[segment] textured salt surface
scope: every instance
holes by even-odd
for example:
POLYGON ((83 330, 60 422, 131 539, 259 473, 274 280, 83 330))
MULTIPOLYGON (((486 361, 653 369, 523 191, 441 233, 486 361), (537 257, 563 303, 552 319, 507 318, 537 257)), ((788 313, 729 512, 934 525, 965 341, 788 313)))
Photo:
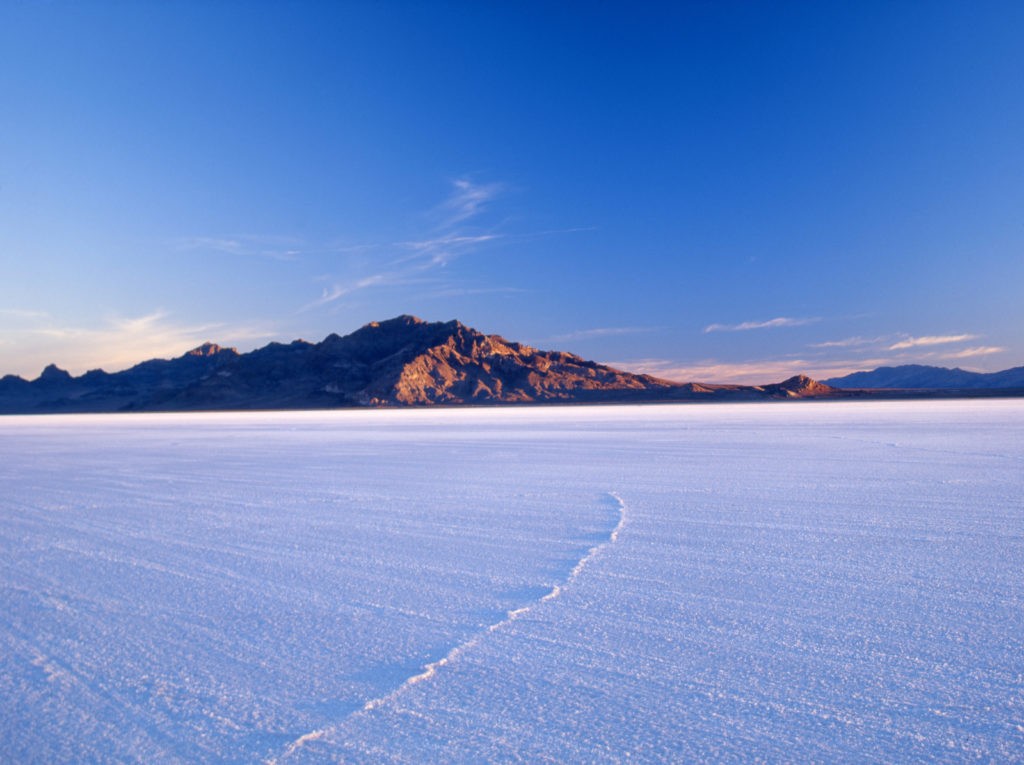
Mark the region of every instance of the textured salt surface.
POLYGON ((0 431, 0 761, 360 762, 489 761, 1024 761, 1024 405, 1011 401, 980 401, 307 413, 1 418, 0 431))

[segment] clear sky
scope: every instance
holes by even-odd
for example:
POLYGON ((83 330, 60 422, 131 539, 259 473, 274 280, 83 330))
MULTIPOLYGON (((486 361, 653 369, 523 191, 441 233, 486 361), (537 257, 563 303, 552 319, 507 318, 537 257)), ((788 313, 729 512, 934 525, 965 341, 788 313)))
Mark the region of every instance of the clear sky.
POLYGON ((800 371, 819 377, 887 364, 923 363, 994 371, 1024 362, 1024 2, 350 2, 7 2, 0 3, 0 372, 34 377, 51 361, 76 373, 98 366, 113 371, 147 358, 176 356, 207 339, 247 350, 273 340, 318 339, 405 312, 430 320, 458 319, 485 332, 679 380, 770 382, 800 371))

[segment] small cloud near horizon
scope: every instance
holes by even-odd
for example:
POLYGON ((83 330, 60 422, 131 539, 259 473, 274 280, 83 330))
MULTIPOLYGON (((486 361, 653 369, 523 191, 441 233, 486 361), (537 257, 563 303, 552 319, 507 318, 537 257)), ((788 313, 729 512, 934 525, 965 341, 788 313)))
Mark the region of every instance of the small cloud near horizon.
POLYGON ((747 331, 761 329, 802 326, 820 321, 820 317, 795 318, 791 317, 777 317, 763 321, 749 321, 736 324, 725 324, 715 323, 705 326, 703 333, 747 331))
POLYGON ((20 320, 30 321, 47 319, 51 316, 44 311, 15 308, 0 308, 0 316, 5 316, 20 320))
MULTIPOLYGON (((858 336, 809 344, 808 347, 818 349, 875 347, 874 352, 900 352, 896 358, 901 359, 909 358, 905 352, 914 349, 960 343, 980 338, 975 334, 964 333, 953 335, 911 336, 904 333, 895 333, 871 338, 866 338, 858 336)), ((944 353, 926 352, 918 352, 914 358, 918 362, 936 358, 947 359, 968 358, 1005 352, 1005 348, 993 346, 981 346, 944 353)), ((895 363, 893 359, 889 359, 887 365, 895 363)), ((914 363, 913 359, 899 363, 914 363)))
POLYGON ((888 350, 902 350, 917 347, 957 343, 976 339, 980 336, 973 334, 960 334, 956 335, 907 337, 889 346, 888 350))
POLYGON ((981 346, 983 347, 967 348, 960 351, 943 354, 940 358, 949 359, 957 359, 970 358, 1001 353, 1005 352, 1007 349, 1003 347, 989 346, 981 346))
POLYGON ((858 336, 838 340, 815 343, 810 344, 809 347, 816 348, 834 348, 857 347, 868 345, 875 345, 890 342, 893 336, 884 336, 872 338, 865 338, 858 336))

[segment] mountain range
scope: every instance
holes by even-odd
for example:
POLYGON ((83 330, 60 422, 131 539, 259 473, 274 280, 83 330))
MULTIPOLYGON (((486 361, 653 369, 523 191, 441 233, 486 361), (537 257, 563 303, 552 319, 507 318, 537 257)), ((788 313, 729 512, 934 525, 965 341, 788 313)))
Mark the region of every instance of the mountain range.
POLYGON ((0 414, 29 413, 283 409, 323 409, 344 407, 701 401, 754 401, 792 399, 891 398, 993 395, 1024 395, 1024 367, 990 375, 938 368, 914 366, 877 369, 819 383, 801 374, 779 383, 755 386, 684 383, 623 371, 561 351, 543 351, 493 335, 486 335, 455 321, 430 323, 405 314, 387 321, 373 322, 344 337, 333 333, 317 344, 298 339, 288 344, 274 342, 245 354, 208 342, 175 359, 151 359, 114 374, 97 369, 75 377, 51 363, 35 381, 11 375, 0 378, 0 414))
POLYGON ((904 365, 893 367, 881 367, 871 371, 858 372, 824 381, 827 385, 841 389, 993 389, 1024 388, 1024 367, 1017 367, 993 373, 972 372, 957 368, 952 369, 920 365, 904 365))
POLYGON ((275 342, 245 354, 207 342, 178 358, 149 360, 121 372, 90 371, 76 378, 51 363, 35 381, 9 375, 0 379, 0 413, 302 409, 368 406, 403 406, 524 403, 758 400, 829 397, 839 392, 803 376, 764 386, 683 384, 646 375, 632 374, 560 351, 543 351, 493 335, 485 335, 456 321, 430 323, 406 314, 387 321, 371 323, 344 337, 333 333, 317 344, 299 340, 286 344, 275 342))

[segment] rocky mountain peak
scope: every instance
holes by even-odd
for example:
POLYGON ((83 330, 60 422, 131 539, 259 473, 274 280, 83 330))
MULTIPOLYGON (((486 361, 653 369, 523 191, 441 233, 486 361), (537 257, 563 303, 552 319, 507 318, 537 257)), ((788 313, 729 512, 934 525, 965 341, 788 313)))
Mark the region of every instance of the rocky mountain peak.
POLYGON ((783 387, 798 389, 802 389, 816 384, 816 381, 804 374, 798 374, 787 379, 779 384, 783 387))
POLYGON ((222 353, 228 353, 236 356, 238 351, 234 348, 229 348, 223 347, 211 342, 206 342, 201 345, 187 352, 184 356, 193 357, 211 357, 216 356, 222 353))
POLYGON ((829 386, 816 381, 806 375, 800 374, 792 377, 774 386, 766 386, 776 388, 780 391, 792 396, 808 396, 825 395, 834 392, 834 389, 829 386))
POLYGON ((387 320, 369 322, 360 329, 377 329, 390 330, 401 327, 411 327, 419 325, 425 325, 429 323, 415 316, 406 314, 401 315, 387 320))
POLYGON ((41 381, 50 383, 70 381, 72 377, 69 372, 60 368, 55 364, 52 363, 45 367, 38 379, 41 381))

